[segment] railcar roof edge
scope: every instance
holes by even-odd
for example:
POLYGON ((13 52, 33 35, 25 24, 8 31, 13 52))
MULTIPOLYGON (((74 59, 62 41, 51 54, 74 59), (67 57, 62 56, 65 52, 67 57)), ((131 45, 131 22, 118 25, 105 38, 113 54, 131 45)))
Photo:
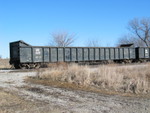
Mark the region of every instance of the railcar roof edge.
POLYGON ((19 42, 24 44, 28 46, 33 46, 27 43, 22 40, 18 40, 20 41, 9 42, 12 43, 19 43, 19 42))

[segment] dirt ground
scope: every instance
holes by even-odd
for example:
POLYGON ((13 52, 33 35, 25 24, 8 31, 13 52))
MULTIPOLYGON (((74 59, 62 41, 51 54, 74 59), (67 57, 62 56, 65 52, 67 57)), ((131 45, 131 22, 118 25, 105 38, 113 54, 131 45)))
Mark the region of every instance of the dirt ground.
POLYGON ((117 95, 107 95, 99 93, 95 93, 83 91, 67 89, 41 85, 24 82, 24 79, 28 76, 35 76, 36 72, 35 71, 5 70, 0 70, 0 113, 34 113, 32 112, 41 113, 94 113, 150 113, 150 98, 146 97, 144 98, 136 97, 128 96, 130 97, 125 97, 117 95))

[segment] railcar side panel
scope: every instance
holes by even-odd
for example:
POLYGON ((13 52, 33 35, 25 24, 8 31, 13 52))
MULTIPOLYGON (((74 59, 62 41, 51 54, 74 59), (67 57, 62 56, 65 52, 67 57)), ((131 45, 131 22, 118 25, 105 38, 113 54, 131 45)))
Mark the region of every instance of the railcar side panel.
POLYGON ((44 62, 49 62, 49 48, 43 48, 44 55, 43 53, 44 57, 44 62))
POLYGON ((136 49, 137 53, 137 57, 140 59, 142 59, 146 58, 146 59, 150 58, 150 54, 149 47, 139 47, 137 48, 136 49))
POLYGON ((105 48, 105 60, 110 60, 110 51, 109 53, 110 49, 106 48, 105 48))
POLYGON ((77 48, 78 52, 78 61, 83 61, 83 53, 82 48, 77 48))
POLYGON ((149 58, 149 48, 144 48, 145 58, 149 58))
POLYGON ((144 58, 145 54, 144 56, 144 48, 139 48, 138 50, 139 54, 138 54, 140 59, 144 58))
POLYGON ((95 60, 101 60, 99 59, 100 55, 99 57, 100 53, 99 52, 99 48, 95 48, 95 60))
POLYGON ((117 48, 115 48, 115 60, 118 60, 119 58, 119 49, 117 48))
POLYGON ((113 60, 115 59, 115 53, 114 48, 110 48, 110 59, 113 60))
POLYGON ((66 62, 71 61, 71 53, 70 48, 65 48, 65 61, 68 61, 66 62))
POLYGON ((84 55, 84 61, 88 61, 89 59, 89 55, 88 48, 84 48, 84 53, 83 51, 84 55))
POLYGON ((135 48, 129 48, 129 51, 130 59, 135 59, 135 48))
POLYGON ((58 48, 58 61, 64 61, 64 55, 63 52, 64 54, 64 49, 62 48, 58 48))
POLYGON ((76 48, 71 48, 71 51, 72 61, 77 61, 77 52, 76 48))
POLYGON ((51 62, 57 62, 57 48, 51 48, 50 57, 51 55, 50 59, 51 57, 51 62))
POLYGON ((123 54, 124 58, 125 59, 129 59, 129 49, 127 48, 123 48, 123 52, 124 56, 123 54))
POLYGON ((28 63, 33 62, 33 58, 32 49, 31 47, 20 47, 20 62, 23 63, 28 63))
POLYGON ((94 60, 94 49, 93 48, 89 48, 89 60, 94 60))
POLYGON ((123 59, 123 48, 119 48, 119 59, 123 59))
POLYGON ((32 52, 33 58, 33 62, 43 62, 43 52, 42 48, 33 48, 33 54, 32 52))
POLYGON ((100 60, 105 60, 105 55, 104 48, 100 48, 100 60))

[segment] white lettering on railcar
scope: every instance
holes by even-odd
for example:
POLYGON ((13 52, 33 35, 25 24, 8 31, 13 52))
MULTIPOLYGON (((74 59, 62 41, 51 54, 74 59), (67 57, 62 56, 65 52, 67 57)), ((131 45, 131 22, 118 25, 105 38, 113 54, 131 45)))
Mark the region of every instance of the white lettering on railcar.
POLYGON ((39 48, 35 49, 35 54, 40 55, 41 53, 39 48))
POLYGON ((148 50, 146 48, 145 51, 146 55, 148 52, 148 50))
POLYGON ((148 49, 145 49, 145 57, 148 58, 149 57, 149 53, 148 49))

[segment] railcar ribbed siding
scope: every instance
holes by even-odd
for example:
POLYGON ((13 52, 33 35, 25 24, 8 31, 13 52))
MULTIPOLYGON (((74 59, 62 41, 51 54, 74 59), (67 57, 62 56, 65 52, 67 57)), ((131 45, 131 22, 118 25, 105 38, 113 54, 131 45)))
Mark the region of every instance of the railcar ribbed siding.
POLYGON ((139 58, 150 58, 150 49, 148 48, 142 48, 124 47, 83 47, 58 47, 40 46, 32 46, 22 41, 16 41, 18 42, 14 42, 10 43, 10 58, 15 64, 16 57, 19 61, 19 63, 47 63, 63 61, 65 62, 86 61, 95 61, 112 60, 116 60, 133 59, 137 59, 137 54, 139 58), (138 54, 137 53, 138 51, 138 54))

